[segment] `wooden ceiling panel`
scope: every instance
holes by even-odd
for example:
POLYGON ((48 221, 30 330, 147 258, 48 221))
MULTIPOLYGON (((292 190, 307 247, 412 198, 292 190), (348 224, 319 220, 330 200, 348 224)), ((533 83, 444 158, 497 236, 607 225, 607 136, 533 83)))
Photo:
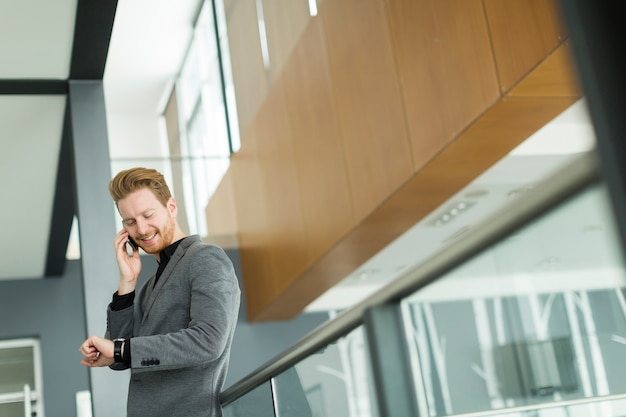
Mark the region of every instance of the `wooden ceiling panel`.
POLYGON ((293 136, 288 116, 283 82, 277 82, 260 112, 256 125, 258 130, 260 164, 263 172, 263 188, 268 221, 272 226, 265 231, 265 245, 270 249, 269 260, 272 265, 273 277, 276 286, 281 289, 290 284, 292 279, 301 274, 306 267, 314 260, 308 257, 307 242, 303 216, 302 197, 299 181, 299 176, 295 154, 293 136))
POLYGON ((500 96, 482 0, 458 0, 450 1, 428 0, 387 0, 392 35, 399 76, 402 87, 416 171, 420 168, 460 133, 489 106, 496 102, 500 96))
POLYGON ((239 248, 242 261, 242 275, 245 289, 248 295, 246 299, 248 312, 253 312, 263 307, 265 303, 275 297, 278 293, 277 289, 268 278, 273 276, 271 265, 267 262, 269 250, 265 243, 265 232, 268 228, 266 200, 264 196, 263 183, 263 173, 259 162, 258 149, 258 139, 255 134, 256 130, 252 126, 248 133, 248 140, 243 142, 239 152, 232 156, 230 168, 234 185, 234 196, 237 213, 237 224, 239 228, 239 248), (255 204, 250 204, 251 200, 255 204))
POLYGON ((354 225, 343 151, 341 144, 341 134, 334 101, 323 32, 320 19, 312 19, 294 52, 283 73, 288 113, 294 141, 294 153, 299 175, 299 186, 302 191, 302 208, 308 247, 308 256, 316 259, 327 250, 354 225))
POLYGON ((488 21, 499 78, 501 91, 504 93, 508 91, 533 69, 535 65, 539 62, 563 41, 563 28, 558 18, 557 10, 553 0, 484 0, 485 11, 488 21))
POLYGON ((537 66, 535 70, 513 88, 507 95, 511 97, 578 97, 582 96, 577 73, 573 64, 571 53, 571 47, 566 43, 564 43, 542 62, 537 66))
POLYGON ((413 174, 413 165, 404 110, 384 4, 376 0, 337 0, 321 4, 320 15, 324 23, 326 39, 333 39, 327 45, 330 66, 346 158, 346 164, 356 221, 360 221, 374 210, 377 205, 388 196, 390 190, 395 190, 413 174))

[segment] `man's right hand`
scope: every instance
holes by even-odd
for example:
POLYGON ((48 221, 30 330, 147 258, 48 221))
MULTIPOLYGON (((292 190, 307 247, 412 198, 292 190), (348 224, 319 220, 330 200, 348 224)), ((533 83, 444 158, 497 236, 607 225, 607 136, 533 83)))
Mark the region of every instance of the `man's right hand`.
POLYGON ((130 245, 127 246, 127 242, 129 238, 129 233, 123 228, 116 236, 114 240, 114 244, 117 262, 120 273, 120 281, 118 289, 118 295, 122 295, 127 294, 135 290, 137 280, 141 271, 141 261, 138 249, 132 249, 132 255, 129 255, 128 249, 130 245))

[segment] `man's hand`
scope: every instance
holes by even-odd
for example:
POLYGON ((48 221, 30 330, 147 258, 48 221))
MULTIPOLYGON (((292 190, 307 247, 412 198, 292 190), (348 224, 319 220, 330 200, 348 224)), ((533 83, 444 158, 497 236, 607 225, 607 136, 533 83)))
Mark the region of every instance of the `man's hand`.
POLYGON ((108 366, 114 363, 114 345, 113 341, 97 336, 91 336, 81 344, 79 350, 83 356, 83 358, 80 363, 83 365, 90 367, 101 367, 108 366))
POLYGON ((129 233, 123 228, 116 236, 114 240, 114 244, 117 262, 120 273, 120 281, 118 289, 118 295, 122 295, 127 294, 135 290, 137 280, 141 271, 141 261, 138 249, 133 249, 132 256, 129 256, 126 245, 129 238, 129 233))

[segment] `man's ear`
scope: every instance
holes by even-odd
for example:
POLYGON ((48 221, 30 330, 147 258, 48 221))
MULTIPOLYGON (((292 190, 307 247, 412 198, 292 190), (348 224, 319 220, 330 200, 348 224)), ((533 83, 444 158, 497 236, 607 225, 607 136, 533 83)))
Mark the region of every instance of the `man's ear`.
POLYGON ((172 218, 175 218, 177 215, 177 205, 175 200, 174 197, 170 197, 168 201, 166 206, 168 209, 172 218))

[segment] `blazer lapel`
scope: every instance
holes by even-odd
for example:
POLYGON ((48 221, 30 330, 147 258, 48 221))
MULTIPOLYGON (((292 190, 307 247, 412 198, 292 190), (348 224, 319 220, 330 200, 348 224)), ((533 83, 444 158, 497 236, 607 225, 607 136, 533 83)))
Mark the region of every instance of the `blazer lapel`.
POLYGON ((187 237, 181 242, 164 269, 154 289, 150 288, 145 289, 146 304, 142 318, 142 324, 144 324, 154 303, 158 297, 162 289, 171 276, 173 271, 178 263, 183 257, 188 247, 197 240, 192 237, 187 237))

